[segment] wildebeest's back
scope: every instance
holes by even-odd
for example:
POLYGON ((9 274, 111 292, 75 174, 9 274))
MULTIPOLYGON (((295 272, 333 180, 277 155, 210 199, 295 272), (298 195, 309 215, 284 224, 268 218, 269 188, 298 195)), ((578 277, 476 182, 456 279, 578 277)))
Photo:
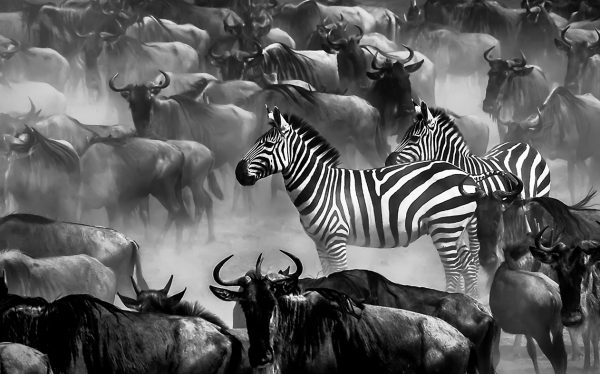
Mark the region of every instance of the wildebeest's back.
POLYGON ((171 373, 224 373, 228 362, 232 355, 232 344, 228 337, 220 333, 216 326, 201 318, 172 316, 168 316, 163 314, 124 312, 124 315, 103 311, 100 323, 108 333, 101 338, 108 340, 98 342, 99 346, 107 347, 105 354, 115 357, 127 357, 131 361, 126 364, 133 369, 129 373, 152 373, 161 374, 166 372, 171 373))
POLYGON ((366 347, 371 351, 367 355, 372 358, 377 358, 379 362, 386 363, 385 367, 373 367, 374 362, 352 363, 358 365, 367 365, 364 371, 385 372, 430 373, 438 372, 453 373, 465 373, 470 353, 470 342, 456 329, 440 319, 408 311, 390 308, 366 305, 360 321, 357 325, 358 329, 368 327, 371 331, 372 343, 366 347))
POLYGON ((2 342, 0 345, 0 372, 3 374, 52 374, 52 370, 50 367, 47 356, 35 349, 21 344, 16 343, 2 342))
POLYGON ((86 254, 96 258, 109 267, 114 264, 118 264, 131 256, 130 251, 133 241, 118 231, 102 227, 56 221, 35 215, 13 214, 0 219, 0 248, 16 248, 31 257, 38 258, 79 254, 86 254))

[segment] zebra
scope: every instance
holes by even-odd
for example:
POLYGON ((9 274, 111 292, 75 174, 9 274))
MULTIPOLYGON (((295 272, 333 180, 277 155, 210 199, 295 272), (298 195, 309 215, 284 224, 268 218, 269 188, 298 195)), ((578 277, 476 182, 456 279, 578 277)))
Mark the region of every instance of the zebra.
POLYGON ((430 161, 365 170, 352 170, 339 167, 339 153, 307 123, 301 118, 294 115, 282 115, 275 106, 272 112, 267 108, 270 129, 260 137, 238 164, 235 171, 238 182, 245 186, 254 185, 258 180, 277 173, 282 174, 287 192, 300 215, 300 221, 305 231, 314 242, 325 275, 347 269, 347 245, 385 248, 404 247, 426 233, 430 235, 441 259, 445 272, 447 290, 456 292, 463 278, 467 294, 477 296, 478 253, 467 250, 457 251, 456 241, 474 214, 477 203, 473 193, 462 194, 458 188, 476 190, 476 184, 469 174, 446 162, 430 161))
MULTIPOLYGON (((408 130, 394 152, 390 153, 386 161, 387 166, 421 161, 442 160, 450 163, 473 176, 496 171, 508 172, 520 178, 523 183, 522 198, 526 198, 549 195, 551 185, 549 168, 541 154, 533 147, 525 143, 501 143, 480 157, 471 153, 460 131, 450 116, 444 110, 432 108, 431 112, 424 101, 420 105, 414 104, 418 113, 413 124, 408 130)), ((479 183, 484 191, 488 194, 498 190, 503 191, 510 189, 510 185, 501 174, 495 174, 491 177, 482 179, 479 183)), ((475 217, 469 225, 468 234, 471 250, 479 252, 479 241, 477 237, 477 222, 475 217)), ((481 258, 483 267, 489 271, 494 270, 498 258, 494 256, 486 258, 481 258)), ((489 251, 482 251, 491 254, 496 253, 496 249, 489 251)))

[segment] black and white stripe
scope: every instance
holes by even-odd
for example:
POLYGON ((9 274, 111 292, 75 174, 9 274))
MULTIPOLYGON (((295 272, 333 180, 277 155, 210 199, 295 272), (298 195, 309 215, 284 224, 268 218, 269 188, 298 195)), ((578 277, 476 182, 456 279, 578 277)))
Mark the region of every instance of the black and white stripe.
POLYGON ((299 212, 301 224, 315 243, 325 274, 347 269, 346 245, 386 248, 406 246, 424 234, 430 235, 442 261, 445 271, 448 291, 459 290, 461 276, 464 277, 467 293, 477 294, 478 253, 467 250, 458 251, 456 241, 474 215, 476 203, 473 197, 463 196, 457 187, 465 180, 465 187, 471 192, 475 190, 475 183, 465 172, 446 162, 420 162, 368 170, 351 170, 338 167, 339 154, 311 127, 296 117, 281 116, 276 108, 270 115, 272 128, 259 139, 238 164, 236 175, 241 184, 250 185, 262 178, 278 172, 282 173, 288 194, 299 212))

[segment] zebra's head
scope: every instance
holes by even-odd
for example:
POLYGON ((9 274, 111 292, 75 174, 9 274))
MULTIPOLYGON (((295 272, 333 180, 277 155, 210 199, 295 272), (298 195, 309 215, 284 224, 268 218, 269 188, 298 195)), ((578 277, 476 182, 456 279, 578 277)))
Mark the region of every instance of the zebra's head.
POLYGON ((288 140, 292 132, 291 126, 281 114, 276 105, 271 112, 267 107, 267 114, 271 128, 256 141, 254 145, 246 154, 238 164, 235 171, 238 182, 243 186, 254 185, 258 180, 273 174, 284 171, 289 164, 290 157, 289 144, 288 140))
POLYGON ((420 105, 415 103, 415 110, 417 114, 413 124, 407 131, 395 151, 391 153, 386 160, 386 166, 430 159, 428 149, 435 147, 434 143, 435 139, 434 133, 436 129, 436 122, 439 118, 433 115, 424 101, 420 105))

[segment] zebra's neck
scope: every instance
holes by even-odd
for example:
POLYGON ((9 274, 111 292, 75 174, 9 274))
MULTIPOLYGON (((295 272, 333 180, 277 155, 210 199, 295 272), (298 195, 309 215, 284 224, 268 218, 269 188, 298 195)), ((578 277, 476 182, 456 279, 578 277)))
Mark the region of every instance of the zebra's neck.
POLYGON ((446 128, 440 133, 441 140, 435 148, 435 154, 430 155, 430 160, 443 160, 453 164, 468 173, 473 174, 479 174, 491 169, 486 160, 470 152, 468 147, 464 138, 454 123, 450 124, 446 124, 446 128))

